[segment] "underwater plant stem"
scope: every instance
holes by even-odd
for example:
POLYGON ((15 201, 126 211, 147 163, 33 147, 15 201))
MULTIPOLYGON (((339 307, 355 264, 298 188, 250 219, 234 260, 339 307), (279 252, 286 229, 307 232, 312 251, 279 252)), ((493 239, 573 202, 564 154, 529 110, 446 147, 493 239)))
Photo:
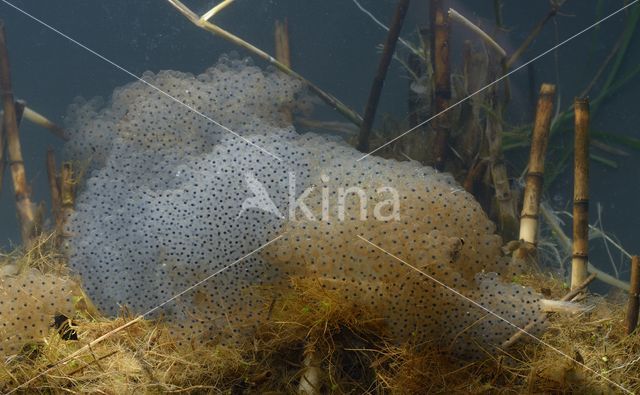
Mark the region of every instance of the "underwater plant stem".
POLYGON ((409 0, 399 0, 397 4, 394 16, 384 45, 383 50, 373 82, 370 91, 365 110, 363 121, 360 126, 360 130, 357 149, 364 153, 368 153, 370 144, 369 139, 380 97, 388 69, 392 59, 409 4, 409 0))
POLYGON ((58 225, 58 231, 59 235, 64 236, 64 227, 68 219, 74 211, 75 203, 75 182, 72 165, 70 162, 64 162, 61 168, 60 175, 60 187, 61 207, 60 222, 58 225))
POLYGON ((444 10, 444 0, 431 0, 431 6, 430 10, 432 34, 432 62, 434 70, 435 100, 435 114, 442 114, 435 119, 434 118, 433 127, 436 133, 434 145, 434 167, 439 170, 443 170, 445 165, 448 151, 448 143, 450 130, 451 126, 450 121, 450 114, 444 111, 448 108, 451 97, 450 47, 449 43, 450 27, 448 15, 444 10))
POLYGON ((179 0, 166 0, 173 6, 191 22, 195 25, 234 44, 247 50, 256 56, 266 61, 270 64, 286 74, 302 82, 323 101, 358 126, 362 125, 362 120, 361 116, 330 94, 324 91, 317 86, 270 55, 260 49, 240 38, 212 23, 198 16, 179 0))
POLYGON ((532 136, 531 148, 524 195, 523 208, 521 213, 520 232, 519 238, 527 243, 535 245, 537 237, 539 208, 543 186, 544 160, 547 147, 551 117, 553 113, 553 99, 555 92, 555 85, 544 83, 540 90, 532 136))
MULTIPOLYGON (((514 333, 509 339, 502 343, 501 347, 504 351, 515 344, 525 333, 529 333, 538 325, 544 321, 548 317, 546 312, 539 315, 536 320, 530 322, 523 328, 514 333)), ((569 302, 591 283, 597 276, 596 274, 592 274, 588 277, 574 289, 573 289, 565 295, 558 301, 562 302, 569 302)))
POLYGON ((3 108, 4 109, 3 120, 4 131, 6 139, 9 164, 15 193, 16 207, 20 223, 22 240, 28 248, 32 242, 35 235, 36 225, 36 221, 32 202, 31 201, 30 191, 27 184, 21 145, 18 132, 18 117, 12 89, 10 68, 4 26, 4 22, 0 20, 0 89, 2 94, 3 108))
POLYGON ((44 116, 35 111, 29 107, 25 107, 23 115, 24 119, 29 121, 50 131, 54 135, 59 138, 65 141, 68 141, 68 138, 65 133, 64 129, 54 123, 44 116))
POLYGON ((452 20, 457 22, 465 26, 475 33, 499 54, 501 58, 505 58, 507 55, 505 50, 488 34, 475 24, 452 8, 448 9, 448 17, 452 20))
POLYGON ((309 344, 305 347, 304 354, 304 372, 301 377, 298 389, 298 394, 303 395, 319 395, 321 392, 321 383, 322 371, 320 367, 321 360, 318 357, 313 345, 309 344))
POLYGON ((53 148, 49 147, 47 151, 46 164, 49 185, 51 196, 51 210, 57 230, 60 228, 61 214, 61 200, 60 189, 58 183, 58 179, 55 156, 53 148))
MULTIPOLYGON (((291 57, 289 37, 288 26, 288 22, 285 17, 284 21, 275 21, 274 32, 276 59, 288 67, 291 67, 291 57)), ((291 124, 293 121, 293 115, 290 108, 282 108, 287 122, 291 124)))
MULTIPOLYGON (((559 241, 560 245, 567 254, 571 254, 572 247, 571 239, 565 234, 559 221, 550 208, 546 203, 542 203, 540 206, 542 216, 550 227, 553 235, 559 241)), ((597 279, 605 283, 625 291, 629 291, 630 287, 630 284, 618 279, 611 275, 597 268, 588 261, 587 266, 588 273, 589 272, 597 275, 597 279)))
POLYGON ((509 57, 505 64, 506 69, 510 69, 514 64, 517 60, 524 53, 539 34, 542 30, 546 23, 556 15, 564 1, 559 2, 561 3, 554 4, 547 14, 541 19, 518 49, 509 57))
POLYGON ((578 284, 582 283, 587 276, 588 248, 588 232, 589 228, 588 215, 588 206, 589 198, 588 187, 589 165, 589 101, 585 98, 575 98, 574 103, 575 124, 574 163, 574 187, 573 210, 573 232, 572 255, 571 288, 575 288, 578 284))
POLYGON ((503 29, 504 27, 502 8, 502 0, 495 0, 493 1, 494 11, 495 21, 496 25, 499 29, 503 29))
POLYGON ((633 256, 631 260, 630 288, 629 293, 629 297, 625 320, 625 327, 627 335, 631 334, 636 329, 638 322, 638 318, 640 306, 640 256, 633 256))

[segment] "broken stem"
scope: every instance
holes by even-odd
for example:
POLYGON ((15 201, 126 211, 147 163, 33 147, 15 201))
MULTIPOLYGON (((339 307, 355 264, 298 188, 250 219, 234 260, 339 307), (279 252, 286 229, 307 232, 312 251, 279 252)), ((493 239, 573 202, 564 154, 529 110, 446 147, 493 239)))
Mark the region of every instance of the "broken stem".
MULTIPOLYGON (((544 321, 547 317, 547 312, 541 314, 534 320, 530 322, 522 329, 518 328, 518 331, 513 334, 509 339, 502 343, 501 348, 502 350, 506 350, 518 341, 524 334, 528 334, 538 325, 544 321)), ((573 289, 558 301, 567 302, 571 301, 574 297, 584 289, 597 277, 596 274, 592 274, 574 289, 573 289)))
POLYGON ((588 247, 588 232, 589 228, 588 215, 588 204, 589 196, 588 192, 589 154, 589 138, 588 134, 589 124, 589 104, 588 99, 582 99, 576 98, 574 102, 575 113, 574 182, 573 223, 573 237, 571 283, 572 290, 587 277, 588 247))
POLYGON ((640 256, 633 256, 631 262, 631 271, 629 297, 626 314, 625 322, 626 334, 628 335, 632 333, 637 327, 640 302, 640 256))
POLYGON ((61 215, 61 200, 60 189, 58 185, 58 178, 55 157, 53 149, 49 148, 47 151, 46 163, 48 179, 51 196, 51 210, 54 220, 56 226, 56 230, 60 228, 61 215))
POLYGON ((444 10, 444 0, 432 0, 431 5, 432 49, 432 62, 434 69, 435 101, 435 114, 442 114, 436 118, 433 123, 433 127, 436 133, 434 148, 434 167, 439 170, 443 170, 445 165, 448 151, 448 144, 450 128, 450 116, 449 112, 444 112, 449 106, 451 95, 450 54, 450 47, 449 43, 450 27, 448 15, 444 10))
POLYGON ((555 86, 551 84, 543 84, 540 90, 532 138, 530 156, 526 180, 522 213, 521 212, 520 234, 519 239, 531 245, 535 245, 537 238, 539 208, 541 197, 543 183, 544 165, 544 161, 548 140, 550 123, 553 112, 553 97, 555 93, 555 86))
POLYGON ((473 23, 454 9, 450 8, 448 11, 448 15, 450 19, 459 23, 465 26, 475 33, 499 54, 501 58, 505 58, 507 56, 506 52, 490 35, 485 32, 479 27, 473 23))
POLYGON ((326 92, 265 52, 251 44, 203 18, 202 19, 179 0, 166 0, 173 6, 191 22, 195 25, 226 40, 247 50, 256 56, 264 60, 286 74, 301 81, 313 92, 321 99, 356 125, 361 126, 362 120, 359 114, 349 108, 332 95, 326 92))

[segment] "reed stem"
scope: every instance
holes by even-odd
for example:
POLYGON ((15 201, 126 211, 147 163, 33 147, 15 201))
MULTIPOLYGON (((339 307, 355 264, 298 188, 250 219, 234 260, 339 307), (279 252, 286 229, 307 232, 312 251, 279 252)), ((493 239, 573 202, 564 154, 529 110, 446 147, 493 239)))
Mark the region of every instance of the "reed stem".
MULTIPOLYGON (((275 27, 274 31, 276 59, 288 67, 291 67, 291 57, 289 37, 288 26, 288 22, 286 18, 283 22, 279 21, 275 21, 275 27)), ((293 115, 290 107, 283 110, 288 123, 293 123, 293 115)))
POLYGON ((60 227, 61 221, 61 200, 60 189, 58 183, 58 177, 55 156, 53 149, 49 148, 47 151, 46 162, 47 173, 51 197, 51 211, 57 231, 60 227))
MULTIPOLYGON (((536 320, 530 322, 523 328, 514 333, 509 339, 502 343, 501 347, 504 351, 514 344, 525 334, 529 333, 538 325, 542 324, 547 317, 547 313, 546 312, 539 315, 536 320)), ((570 301, 589 285, 596 278, 596 274, 592 274, 588 277, 574 289, 569 292, 560 299, 561 302, 566 302, 570 301)))
POLYGON ((191 22, 198 27, 222 38, 227 41, 244 49, 259 57, 286 74, 301 81, 315 94, 328 105, 340 113, 357 126, 361 126, 362 120, 359 114, 352 110, 336 98, 323 90, 262 50, 205 19, 198 16, 179 0, 166 0, 173 6, 184 16, 191 22))
POLYGON ((386 77, 387 71, 392 59, 409 4, 409 0, 399 0, 395 12, 383 49, 376 73, 371 87, 364 115, 363 121, 360 127, 359 139, 357 148, 362 152, 369 153, 370 145, 369 139, 384 82, 386 77))
MULTIPOLYGON (((449 40, 450 28, 448 14, 444 9, 444 0, 431 0, 432 54, 432 61, 434 69, 435 101, 435 114, 445 111, 448 107, 451 96, 450 50, 449 40)), ((451 125, 449 112, 445 112, 439 116, 434 120, 434 129, 436 133, 434 148, 435 169, 444 170, 448 152, 449 137, 451 125)))
POLYGON ((61 207, 60 222, 58 226, 58 232, 61 237, 65 237, 64 229, 69 217, 73 214, 75 205, 75 182, 72 165, 69 161, 62 164, 60 175, 60 187, 61 207))
POLYGON ((555 86, 551 84, 543 84, 540 90, 532 138, 530 156, 524 194, 523 208, 521 213, 520 232, 519 238, 525 242, 535 246, 537 239, 539 207, 542 192, 544 168, 544 161, 548 140, 551 117, 553 113, 553 97, 555 93, 555 86))
POLYGON ((2 97, 4 113, 3 118, 4 131, 6 139, 9 163, 15 193, 16 207, 20 222, 21 238, 26 247, 30 247, 34 239, 36 231, 36 221, 34 211, 34 207, 31 201, 30 192, 27 184, 20 140, 18 130, 18 118, 12 89, 10 68, 4 26, 4 22, 0 20, 0 89, 2 93, 2 97))
POLYGON ((307 344, 304 351, 304 371, 299 383, 298 394, 303 395, 317 395, 321 393, 322 369, 320 368, 321 362, 313 345, 314 344, 307 344))
POLYGON ((629 297, 625 321, 626 334, 631 334, 637 328, 640 303, 640 256, 633 256, 631 262, 631 272, 629 297))
POLYGON ((573 226, 572 260, 571 283, 572 290, 587 277, 588 249, 588 231, 589 227, 588 216, 588 204, 589 198, 588 189, 589 161, 589 101, 585 98, 576 98, 574 101, 575 116, 574 181, 573 226))

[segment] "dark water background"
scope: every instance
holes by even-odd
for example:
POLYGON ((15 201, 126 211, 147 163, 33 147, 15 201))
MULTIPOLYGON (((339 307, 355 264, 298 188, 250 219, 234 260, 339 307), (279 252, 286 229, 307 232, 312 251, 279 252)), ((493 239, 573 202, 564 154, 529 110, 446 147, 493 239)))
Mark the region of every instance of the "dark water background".
MULTIPOLYGON (((216 23, 273 55, 273 24, 276 19, 288 18, 291 39, 293 68, 358 111, 362 112, 379 56, 376 47, 387 35, 349 0, 238 0, 214 19, 216 23)), ((235 50, 244 56, 249 54, 192 25, 165 1, 97 0, 8 0, 15 5, 137 75, 149 70, 170 69, 198 73, 214 63, 221 54, 235 50)), ((131 82, 132 77, 0 1, 0 17, 5 21, 16 97, 27 101, 29 106, 63 125, 67 106, 77 96, 109 96, 115 87, 131 82)), ((591 162, 591 223, 597 218, 596 204, 602 204, 604 229, 616 236, 630 253, 640 253, 640 152, 627 149, 632 155, 625 158, 602 154, 616 160, 620 168, 614 169, 591 162)), ((624 27, 624 14, 619 14, 534 63, 536 90, 541 82, 558 83, 560 107, 565 109, 589 82, 624 27)), ((549 23, 521 60, 530 59, 624 5, 626 1, 568 0, 557 17, 549 23)), ((606 102, 592 121, 592 129, 640 138, 640 77, 636 77, 606 102)), ((24 121, 21 131, 26 168, 36 202, 49 200, 44 154, 48 146, 56 147, 59 160, 61 143, 44 130, 24 121)), ((503 16, 508 32, 496 35, 509 53, 524 40, 532 28, 550 9, 547 0, 503 0, 503 16)), ((400 119, 406 117, 407 80, 401 67, 394 61, 388 76, 378 114, 388 113, 400 119)), ((12 191, 7 173, 0 198, 0 247, 7 248, 19 241, 12 191)), ((457 0, 448 4, 493 34, 494 23, 493 0, 457 0)), ((512 76, 515 99, 510 109, 511 119, 531 121, 532 105, 528 100, 528 77, 525 69, 512 76)), ((415 40, 417 27, 427 25, 428 0, 413 0, 403 30, 403 38, 415 40)), ((571 210, 571 174, 569 170, 563 174, 547 193, 555 208, 571 210)), ((361 0, 361 4, 388 25, 395 6, 395 0, 361 0)), ((640 33, 636 33, 621 71, 622 75, 640 62, 640 33)), ((600 240, 592 242, 592 263, 608 271, 610 267, 600 240)), ((464 28, 454 24, 452 52, 459 57, 462 40, 471 37, 464 28)), ((554 139, 550 145, 556 155, 571 146, 572 135, 565 133, 554 139)), ((511 176, 517 176, 526 150, 511 155, 511 176)), ((205 12, 214 2, 201 0, 185 2, 199 13, 205 12)), ((615 263, 622 266, 622 278, 626 278, 627 261, 614 252, 615 263)), ((342 121, 336 113, 332 118, 342 121)))

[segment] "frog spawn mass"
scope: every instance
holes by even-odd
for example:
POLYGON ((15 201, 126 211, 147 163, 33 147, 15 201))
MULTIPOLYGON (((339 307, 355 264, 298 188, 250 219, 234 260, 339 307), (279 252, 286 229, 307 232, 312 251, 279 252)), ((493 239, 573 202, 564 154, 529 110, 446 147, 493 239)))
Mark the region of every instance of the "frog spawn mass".
POLYGON ((99 109, 95 101, 74 104, 69 123, 74 135, 67 150, 74 158, 91 158, 90 173, 78 198, 76 212, 70 220, 70 267, 80 275, 89 296, 106 314, 116 314, 120 305, 126 305, 137 313, 165 317, 194 340, 242 340, 267 318, 268 302, 258 290, 262 285, 286 286, 292 276, 316 277, 326 286, 341 292, 346 300, 370 306, 385 319, 397 341, 426 341, 464 355, 475 345, 499 344, 513 334, 513 327, 476 306, 471 299, 521 327, 540 315, 539 296, 530 289, 503 282, 521 271, 500 254, 500 239, 479 205, 448 176, 414 163, 369 157, 358 161, 361 154, 340 141, 312 134, 299 135, 287 121, 286 111, 306 106, 300 84, 274 71, 264 72, 246 62, 226 58, 200 76, 167 71, 143 76, 167 95, 139 81, 116 90, 107 107, 99 109), (248 198, 257 198, 255 185, 270 198, 277 210, 262 210, 246 204, 248 198), (295 201, 305 193, 304 208, 295 201), (366 215, 361 217, 362 192, 366 215))

